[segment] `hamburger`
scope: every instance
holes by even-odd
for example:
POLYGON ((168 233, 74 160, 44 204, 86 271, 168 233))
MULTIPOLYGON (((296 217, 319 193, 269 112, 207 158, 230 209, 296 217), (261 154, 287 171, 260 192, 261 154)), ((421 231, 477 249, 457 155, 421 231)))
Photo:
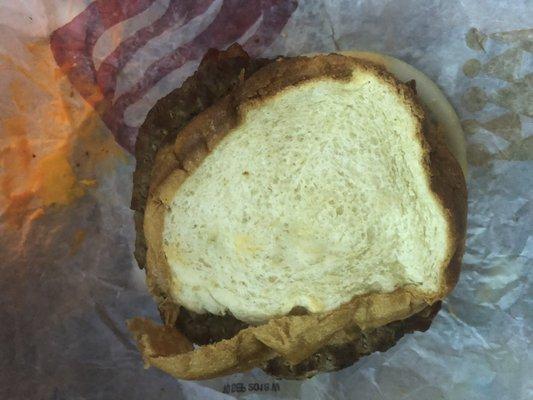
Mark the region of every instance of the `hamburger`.
POLYGON ((466 184, 461 166, 450 147, 464 166, 460 127, 452 108, 430 79, 397 60, 369 53, 324 54, 272 59, 252 59, 236 44, 224 51, 209 50, 194 75, 153 107, 141 128, 137 143, 132 204, 137 229, 136 260, 146 271, 147 284, 159 307, 162 324, 138 317, 128 323, 146 363, 182 379, 204 379, 260 367, 273 376, 296 379, 347 367, 363 356, 389 348, 408 332, 428 329, 444 297, 452 290, 458 279, 465 240, 466 214, 466 184))

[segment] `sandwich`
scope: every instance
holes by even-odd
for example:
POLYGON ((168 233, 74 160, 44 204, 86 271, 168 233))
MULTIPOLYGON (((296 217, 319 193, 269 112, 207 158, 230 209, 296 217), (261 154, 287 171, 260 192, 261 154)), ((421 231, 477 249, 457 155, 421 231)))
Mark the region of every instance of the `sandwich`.
POLYGON ((146 364, 181 379, 203 379, 260 368, 277 377, 299 379, 347 367, 363 356, 392 347, 405 333, 428 329, 444 297, 449 294, 458 280, 465 239, 466 217, 466 183, 460 161, 464 163, 457 118, 440 91, 422 74, 410 80, 410 69, 384 56, 362 53, 324 54, 269 59, 252 59, 236 44, 224 51, 209 50, 194 75, 153 107, 141 128, 136 147, 137 164, 132 201, 137 233, 135 257, 146 271, 147 286, 158 305, 162 324, 140 317, 128 322, 146 364))

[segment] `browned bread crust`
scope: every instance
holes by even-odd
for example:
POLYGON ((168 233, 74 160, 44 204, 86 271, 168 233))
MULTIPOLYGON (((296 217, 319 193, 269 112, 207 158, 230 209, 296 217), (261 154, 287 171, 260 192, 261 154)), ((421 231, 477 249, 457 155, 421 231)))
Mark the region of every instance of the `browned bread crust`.
POLYGON ((320 349, 308 358, 297 364, 292 365, 282 358, 278 357, 269 361, 263 369, 268 373, 279 378, 290 379, 303 379, 311 377, 318 373, 336 371, 350 366, 363 357, 377 351, 384 352, 394 345, 403 335, 417 331, 426 331, 430 326, 433 319, 439 310, 442 303, 438 302, 425 308, 421 311, 405 319, 393 322, 367 331, 363 331, 354 327, 346 332, 344 337, 339 337, 338 341, 332 341, 320 349))
POLYGON ((148 362, 179 377, 194 379, 262 366, 271 374, 287 377, 306 377, 320 371, 343 368, 365 354, 389 347, 402 335, 415 329, 426 329, 436 312, 434 304, 452 289, 458 277, 460 262, 464 246, 464 232, 466 220, 466 188, 461 170, 425 116, 411 88, 398 82, 384 70, 372 64, 337 55, 321 56, 313 59, 299 58, 278 60, 266 66, 244 82, 247 75, 266 62, 255 63, 234 46, 228 53, 218 53, 213 62, 231 64, 223 76, 229 84, 218 86, 219 102, 191 120, 195 114, 218 98, 215 94, 191 112, 181 99, 194 95, 194 90, 182 89, 201 84, 193 83, 209 62, 204 60, 197 74, 181 88, 156 105, 141 130, 137 152, 142 161, 138 164, 132 206, 136 211, 138 239, 136 256, 140 265, 144 265, 142 217, 147 196, 147 183, 151 184, 150 195, 157 200, 149 220, 147 236, 152 238, 152 252, 148 259, 148 283, 159 303, 163 319, 168 324, 175 324, 190 342, 199 344, 216 343, 206 349, 210 357, 236 357, 238 361, 232 360, 207 370, 184 368, 183 363, 199 363, 193 355, 171 354, 162 357, 160 348, 155 358, 150 334, 137 323, 134 329, 148 362), (451 233, 455 246, 449 265, 444 265, 445 281, 438 296, 431 299, 425 298, 413 288, 375 297, 361 296, 340 309, 323 315, 289 316, 274 320, 261 329, 250 327, 230 316, 199 315, 183 309, 168 300, 168 267, 158 248, 164 203, 187 175, 193 172, 205 156, 231 128, 239 124, 241 109, 253 106, 289 86, 320 77, 343 80, 350 77, 355 64, 357 68, 371 69, 400 94, 418 118, 420 139, 427 150, 427 168, 431 175, 431 187, 449 214, 451 233), (317 323, 322 326, 314 337, 301 333, 306 329, 313 329, 317 323), (164 119, 177 112, 182 115, 173 126, 164 119), (280 341, 274 337, 281 330, 289 329, 288 337, 280 341), (155 165, 151 177, 146 177, 155 159, 155 165), (171 185, 163 184, 171 174, 171 185), (233 84, 243 84, 231 92, 233 84), (176 134, 189 119, 189 124, 176 134), (160 148, 157 159, 153 155, 160 148))
POLYGON ((146 261, 146 246, 143 229, 144 212, 150 184, 151 174, 157 152, 166 143, 173 143, 179 131, 195 116, 229 93, 234 88, 258 69, 270 61, 265 59, 252 59, 237 45, 233 45, 225 51, 210 50, 206 54, 194 75, 186 80, 180 88, 175 90, 157 102, 155 106, 151 109, 139 131, 135 147, 136 167, 133 176, 133 187, 131 207, 135 212, 135 223, 137 234, 135 248, 135 255, 140 267, 144 268, 146 261))

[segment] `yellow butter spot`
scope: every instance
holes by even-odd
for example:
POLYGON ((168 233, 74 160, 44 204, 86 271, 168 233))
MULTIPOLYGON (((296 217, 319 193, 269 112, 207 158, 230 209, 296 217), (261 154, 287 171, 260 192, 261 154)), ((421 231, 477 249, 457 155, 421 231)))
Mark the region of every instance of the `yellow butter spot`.
POLYGON ((79 181, 80 183, 81 184, 86 187, 96 187, 98 183, 97 182, 95 179, 83 179, 79 181))
POLYGON ((71 166, 68 161, 65 152, 58 151, 47 156, 42 159, 35 174, 35 181, 36 186, 35 190, 45 206, 53 204, 65 205, 80 197, 84 194, 84 189, 77 180, 71 166))
MULTIPOLYGON (((7 87, 7 101, 11 106, 0 110, 0 215, 19 226, 33 215, 36 219, 49 205, 68 205, 82 196, 88 188, 97 186, 96 173, 101 174, 114 169, 119 163, 128 161, 128 155, 116 142, 95 111, 70 84, 64 70, 58 69, 46 39, 26 45, 30 60, 24 65, 6 55, 0 55, 0 62, 6 71, 7 87)), ((99 99, 99 88, 94 85, 94 99, 99 99)))

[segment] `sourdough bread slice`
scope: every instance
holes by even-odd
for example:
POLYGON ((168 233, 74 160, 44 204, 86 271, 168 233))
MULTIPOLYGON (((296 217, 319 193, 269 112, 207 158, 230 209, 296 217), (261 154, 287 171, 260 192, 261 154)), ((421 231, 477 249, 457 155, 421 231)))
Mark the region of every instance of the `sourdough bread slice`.
MULTIPOLYGON (((244 329, 231 340, 265 347, 263 362, 279 355, 296 364, 345 329, 379 327, 395 320, 405 318, 444 297, 456 280, 464 236, 464 179, 456 163, 434 136, 411 90, 375 65, 336 55, 279 60, 259 70, 238 89, 191 122, 180 134, 175 143, 160 151, 154 170, 144 225, 148 246, 148 279, 156 294, 194 311, 222 315, 229 311, 241 320, 255 324, 271 321, 261 327, 244 329), (295 308, 304 308, 312 315, 282 317, 295 308), (281 340, 276 337, 280 328, 289 336, 281 340), (305 338, 306 348, 294 347, 305 338)), ((224 341, 214 345, 221 357, 232 346, 224 341)))

